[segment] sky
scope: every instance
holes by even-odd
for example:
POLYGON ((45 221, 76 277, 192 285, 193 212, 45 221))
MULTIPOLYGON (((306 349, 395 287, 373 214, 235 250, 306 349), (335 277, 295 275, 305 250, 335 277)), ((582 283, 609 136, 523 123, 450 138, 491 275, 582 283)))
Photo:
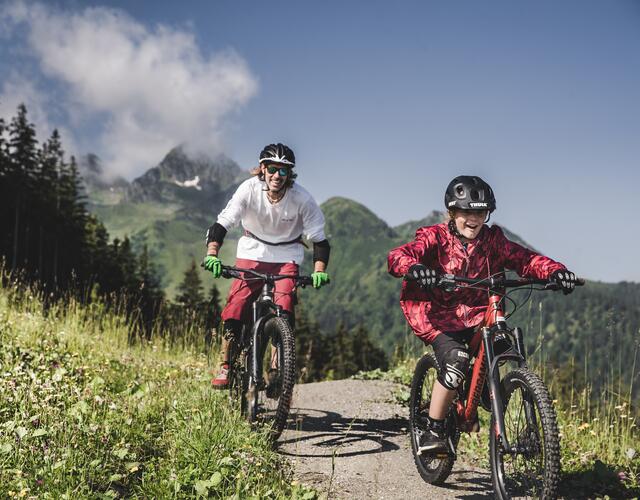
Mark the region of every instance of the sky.
POLYGON ((67 150, 76 154, 97 153, 110 171, 132 179, 158 163, 173 145, 185 142, 198 151, 227 154, 246 170, 254 166, 264 144, 282 141, 296 150, 298 181, 321 203, 333 196, 345 196, 364 204, 391 226, 421 218, 435 209, 442 210, 445 187, 455 175, 479 175, 495 189, 498 208, 491 218, 583 277, 605 281, 640 281, 640 223, 636 208, 640 185, 640 2, 632 0, 592 1, 397 1, 256 2, 232 0, 170 2, 88 1, 22 2, 0 0, 0 117, 12 117, 18 104, 24 101, 42 139, 58 127, 67 150))

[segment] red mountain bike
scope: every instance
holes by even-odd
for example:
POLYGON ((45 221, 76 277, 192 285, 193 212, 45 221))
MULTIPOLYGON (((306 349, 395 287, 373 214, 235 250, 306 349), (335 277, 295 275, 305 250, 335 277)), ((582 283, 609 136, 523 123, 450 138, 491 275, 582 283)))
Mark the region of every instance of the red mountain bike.
MULTIPOLYGON (((450 291, 463 287, 481 288, 488 290, 488 307, 483 320, 469 343, 469 352, 474 359, 465 382, 458 390, 458 394, 448 413, 445 422, 448 452, 430 455, 419 451, 419 443, 429 410, 432 387, 440 368, 433 353, 426 353, 418 362, 413 375, 410 402, 410 421, 412 450, 419 473, 427 483, 442 484, 449 475, 456 459, 456 452, 461 432, 471 432, 477 424, 478 404, 491 412, 490 439, 490 461, 492 482, 496 498, 503 499, 521 497, 556 498, 560 471, 560 447, 556 415, 549 392, 542 380, 527 367, 523 331, 517 327, 511 328, 507 326, 504 303, 505 299, 512 301, 505 289, 558 290, 558 285, 547 280, 531 279, 508 279, 501 275, 480 279, 473 279, 446 274, 439 277, 437 286, 450 291), (501 377, 500 368, 507 361, 514 362, 518 367, 501 377)), ((585 280, 578 280, 578 285, 583 285, 585 280)))

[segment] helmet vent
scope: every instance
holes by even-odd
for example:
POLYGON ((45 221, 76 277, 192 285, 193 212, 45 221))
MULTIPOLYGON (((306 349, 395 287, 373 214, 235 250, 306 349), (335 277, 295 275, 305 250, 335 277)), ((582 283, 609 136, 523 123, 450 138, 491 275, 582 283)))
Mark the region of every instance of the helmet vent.
POLYGON ((476 201, 480 199, 480 197, 478 192, 476 189, 472 189, 470 192, 470 196, 473 201, 476 201))
POLYGON ((459 184, 455 186, 455 193, 457 198, 461 199, 465 198, 465 189, 463 185, 461 184, 459 184))

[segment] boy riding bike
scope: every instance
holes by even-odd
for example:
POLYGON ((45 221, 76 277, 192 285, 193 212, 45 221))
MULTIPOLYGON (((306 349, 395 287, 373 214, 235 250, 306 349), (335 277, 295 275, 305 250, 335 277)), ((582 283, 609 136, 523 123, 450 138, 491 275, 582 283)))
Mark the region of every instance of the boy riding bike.
MULTIPOLYGON (((262 273, 296 275, 303 260, 303 235, 313 243, 314 271, 312 275, 314 288, 319 288, 328 283, 329 279, 326 269, 331 249, 324 233, 324 216, 312 196, 298 184, 294 183, 295 156, 293 151, 283 143, 266 145, 260 154, 259 166, 251 172, 253 177, 243 182, 238 188, 207 233, 207 255, 205 259, 205 268, 213 273, 214 279, 222 275, 222 263, 218 256, 219 250, 229 229, 241 222, 244 233, 237 245, 236 266, 262 273)), ((258 296, 262 288, 262 283, 235 279, 233 283, 224 309, 221 316, 225 326, 221 347, 221 368, 211 384, 214 388, 223 389, 227 388, 229 363, 228 354, 229 340, 240 333, 243 323, 249 319, 252 303, 258 296)), ((283 279, 275 283, 275 302, 287 312, 293 323, 295 279, 283 279)))
POLYGON ((426 424, 428 429, 420 436, 419 453, 435 453, 445 451, 445 417, 459 387, 466 378, 469 367, 468 343, 476 327, 482 322, 487 306, 486 291, 469 287, 451 292, 436 288, 438 275, 449 274, 480 279, 495 275, 509 269, 524 277, 554 280, 566 294, 571 293, 576 286, 576 276, 562 264, 532 251, 506 238, 498 226, 485 224, 497 206, 492 188, 478 176, 458 176, 449 183, 445 193, 445 204, 450 218, 448 222, 417 229, 415 240, 390 251, 388 257, 388 271, 395 277, 411 276, 412 280, 403 282, 400 302, 404 315, 416 335, 426 344, 432 345, 440 370, 434 385, 426 424))

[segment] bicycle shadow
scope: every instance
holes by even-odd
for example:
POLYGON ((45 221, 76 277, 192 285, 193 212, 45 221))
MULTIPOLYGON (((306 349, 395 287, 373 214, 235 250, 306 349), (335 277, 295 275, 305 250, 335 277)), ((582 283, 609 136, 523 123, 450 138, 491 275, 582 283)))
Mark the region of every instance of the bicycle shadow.
POLYGON ((288 434, 293 436, 278 442, 281 454, 290 456, 315 458, 330 457, 348 457, 399 450, 399 446, 391 441, 394 436, 406 436, 407 420, 402 418, 382 419, 360 418, 346 418, 336 412, 304 408, 297 408, 292 414, 287 426, 288 434), (284 445, 306 442, 304 449, 282 450, 284 445), (309 452, 310 447, 313 451, 309 452))
POLYGON ((473 469, 466 470, 455 467, 446 483, 439 485, 438 487, 455 494, 457 499, 472 500, 479 500, 489 498, 494 498, 493 487, 490 472, 473 469))

